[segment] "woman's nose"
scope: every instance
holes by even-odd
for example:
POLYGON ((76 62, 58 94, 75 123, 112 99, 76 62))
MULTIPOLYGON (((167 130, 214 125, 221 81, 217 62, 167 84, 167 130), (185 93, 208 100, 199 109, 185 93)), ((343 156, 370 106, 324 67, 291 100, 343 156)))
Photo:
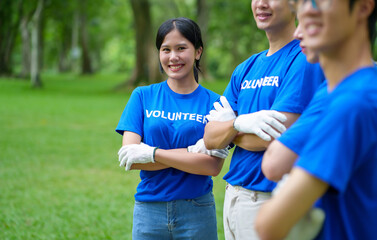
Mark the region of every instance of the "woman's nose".
POLYGON ((179 58, 179 53, 175 52, 177 51, 172 51, 170 56, 170 60, 173 61, 177 61, 179 58))

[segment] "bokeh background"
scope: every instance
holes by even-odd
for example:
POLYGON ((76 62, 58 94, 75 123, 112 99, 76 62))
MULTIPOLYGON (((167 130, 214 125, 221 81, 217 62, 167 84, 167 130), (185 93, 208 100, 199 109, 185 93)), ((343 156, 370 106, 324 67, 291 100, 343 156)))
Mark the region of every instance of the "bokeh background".
POLYGON ((183 16, 195 20, 201 27, 205 45, 204 55, 202 61, 203 79, 212 80, 223 78, 229 78, 235 66, 252 54, 266 48, 267 44, 264 33, 258 30, 255 25, 250 8, 251 0, 87 0, 0 0, 0 75, 6 75, 26 79, 33 76, 32 85, 36 87, 44 84, 44 80, 40 75, 38 81, 37 73, 59 74, 64 73, 88 74, 107 73, 123 73, 124 77, 123 82, 133 86, 140 84, 160 81, 165 77, 158 73, 158 56, 155 44, 155 35, 160 24, 169 18, 183 16))
MULTIPOLYGON (((131 239, 132 215, 136 187, 139 180, 139 173, 135 171, 126 172, 118 166, 117 152, 121 145, 121 136, 114 131, 132 90, 137 86, 162 81, 167 77, 158 72, 158 54, 154 44, 156 31, 159 25, 168 18, 183 16, 195 20, 201 27, 205 43, 200 84, 220 94, 223 92, 235 67, 251 55, 268 47, 264 32, 257 30, 253 19, 249 0, 30 0, 0 0, 0 239, 131 239)), ((229 166, 229 156, 220 175, 214 178, 214 192, 216 200, 219 239, 223 239, 222 212, 225 184, 223 177, 229 166)))

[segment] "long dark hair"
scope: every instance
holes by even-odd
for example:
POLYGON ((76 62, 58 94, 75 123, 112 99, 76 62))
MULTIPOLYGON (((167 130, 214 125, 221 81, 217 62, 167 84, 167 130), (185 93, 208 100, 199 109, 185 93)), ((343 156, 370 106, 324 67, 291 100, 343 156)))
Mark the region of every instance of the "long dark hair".
MULTIPOLYGON (((159 51, 164 40, 166 35, 175 29, 176 29, 187 39, 193 44, 197 51, 200 47, 204 48, 202 40, 201 31, 198 25, 192 20, 184 17, 174 18, 168 20, 161 24, 158 30, 156 38, 156 46, 159 51)), ((198 82, 198 71, 200 71, 200 57, 199 60, 195 60, 194 69, 193 69, 196 82, 198 82)), ((163 69, 160 62, 160 71, 163 72, 163 69)))

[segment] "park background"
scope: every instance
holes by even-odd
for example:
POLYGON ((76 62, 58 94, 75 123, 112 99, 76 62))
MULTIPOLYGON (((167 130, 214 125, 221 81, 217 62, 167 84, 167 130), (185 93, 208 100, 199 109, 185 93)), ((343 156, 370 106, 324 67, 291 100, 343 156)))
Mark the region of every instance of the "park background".
MULTIPOLYGON (((154 45, 155 36, 158 26, 168 18, 183 16, 197 21, 202 30, 205 43, 200 84, 220 94, 223 92, 235 67, 249 56, 269 47, 264 33, 256 29, 250 7, 250 0, 30 0, 0 0, 0 239, 131 239, 132 216, 135 190, 139 179, 138 171, 126 172, 118 166, 117 152, 121 145, 121 137, 114 129, 133 89, 137 86, 163 81, 166 77, 158 71, 158 53, 154 45)), ((222 213, 225 185, 223 178, 229 167, 229 155, 219 176, 213 178, 217 212, 219 239, 223 239, 222 213)))

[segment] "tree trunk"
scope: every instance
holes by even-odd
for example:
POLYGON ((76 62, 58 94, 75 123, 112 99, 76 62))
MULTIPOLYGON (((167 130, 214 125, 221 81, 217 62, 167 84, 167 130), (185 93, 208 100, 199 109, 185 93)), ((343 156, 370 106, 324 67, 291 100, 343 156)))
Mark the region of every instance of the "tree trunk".
POLYGON ((36 9, 32 18, 32 22, 31 45, 31 83, 32 87, 38 88, 42 87, 42 82, 40 78, 40 60, 41 62, 40 54, 41 54, 40 50, 41 35, 40 33, 41 29, 41 25, 42 13, 44 6, 44 0, 38 0, 38 5, 36 9))
POLYGON ((28 78, 30 77, 31 63, 30 64, 31 59, 30 52, 31 52, 30 41, 30 32, 28 28, 29 23, 30 19, 30 16, 26 15, 25 14, 22 18, 20 26, 21 35, 22 43, 22 69, 20 75, 21 78, 28 78))
POLYGON ((17 13, 12 12, 14 8, 12 0, 1 0, 0 3, 0 75, 10 75, 12 72, 11 57, 17 32, 18 28, 19 30, 20 19, 22 15, 22 8, 23 0, 19 0, 17 6, 17 13), (16 18, 12 17, 16 16, 16 18))
MULTIPOLYGON (((197 0, 197 18, 198 24, 201 29, 203 43, 205 48, 207 46, 208 46, 207 42, 208 38, 207 36, 208 26, 209 12, 209 8, 207 2, 207 0, 197 0)), ((201 74, 200 74, 204 79, 209 80, 213 80, 213 78, 209 72, 207 66, 207 58, 206 49, 204 48, 204 53, 201 58, 200 62, 201 74)))
POLYGON ((141 84, 142 83, 147 83, 145 84, 162 81, 162 76, 159 72, 159 65, 157 52, 154 46, 153 42, 151 18, 150 9, 150 5, 148 0, 130 0, 133 11, 135 25, 136 37, 136 65, 133 72, 132 76, 126 82, 119 85, 115 88, 121 88, 126 86, 133 87, 141 84))
POLYGON ((42 71, 44 63, 44 39, 45 23, 43 11, 44 7, 45 1, 43 1, 43 6, 41 15, 41 19, 39 20, 40 24, 38 33, 39 35, 38 40, 39 38, 38 48, 39 48, 38 52, 39 58, 39 71, 42 71))
POLYGON ((141 81, 149 82, 148 65, 148 52, 150 48, 151 42, 151 25, 150 6, 149 1, 131 0, 131 2, 135 24, 136 38, 136 65, 132 76, 129 80, 129 85, 134 86, 138 85, 141 81))
POLYGON ((89 74, 93 73, 92 65, 90 56, 88 40, 87 21, 86 4, 86 0, 81 0, 80 5, 81 3, 80 20, 80 42, 82 50, 82 58, 81 73, 84 74, 89 74))
POLYGON ((71 35, 72 31, 71 30, 68 26, 64 26, 63 29, 63 34, 62 34, 60 46, 59 51, 58 68, 61 73, 69 71, 71 68, 71 63, 69 55, 70 51, 71 43, 71 35))

